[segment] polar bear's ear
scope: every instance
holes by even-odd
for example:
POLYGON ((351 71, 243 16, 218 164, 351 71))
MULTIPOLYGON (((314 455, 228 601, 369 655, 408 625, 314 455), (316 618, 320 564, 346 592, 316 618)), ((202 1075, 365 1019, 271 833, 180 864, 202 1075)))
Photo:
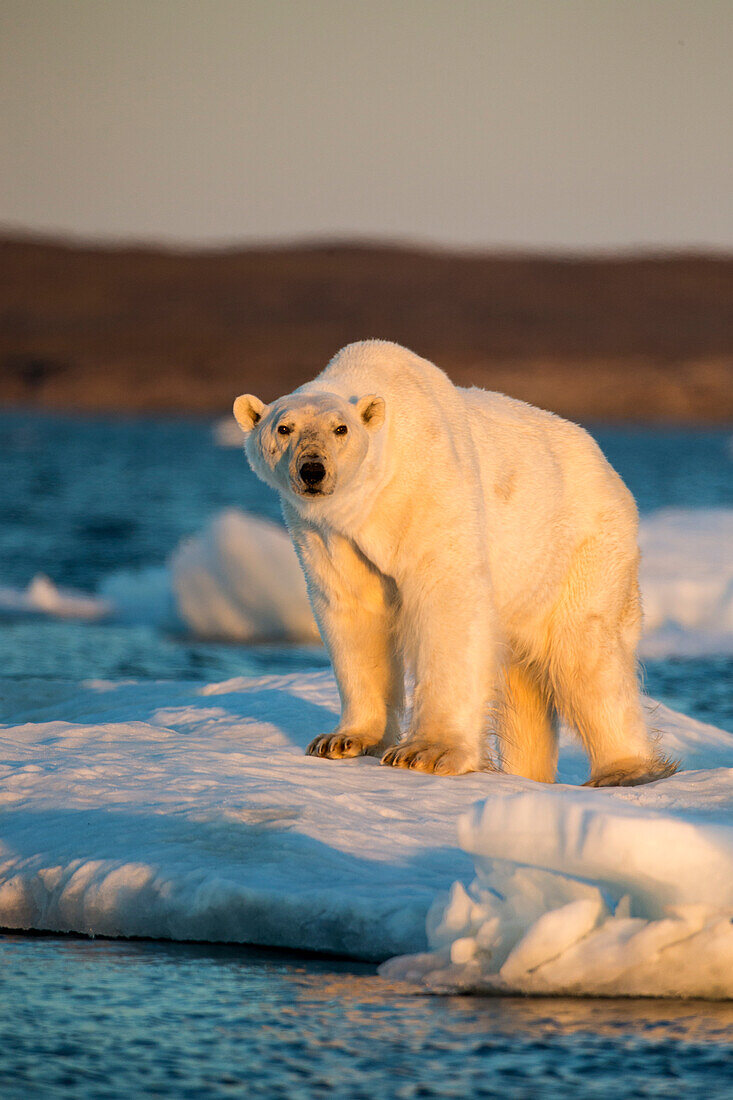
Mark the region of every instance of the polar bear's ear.
POLYGON ((362 421, 369 431, 376 431, 381 427, 385 419, 385 402, 383 398, 379 396, 371 394, 363 397, 358 400, 356 407, 359 415, 362 421))
POLYGON ((236 398, 233 408, 234 417, 244 433, 249 433, 260 420, 267 406, 259 399, 255 396, 246 394, 236 398))

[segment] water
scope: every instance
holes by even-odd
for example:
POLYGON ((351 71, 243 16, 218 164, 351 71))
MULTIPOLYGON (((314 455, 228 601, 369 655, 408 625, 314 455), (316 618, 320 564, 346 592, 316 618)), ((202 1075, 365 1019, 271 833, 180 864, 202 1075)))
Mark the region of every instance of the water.
POLYGON ((382 981, 370 966, 233 947, 6 936, 0 939, 4 1007, 0 1008, 0 1091, 7 1100, 25 1100, 27 1096, 92 1098, 155 1096, 198 1099, 233 1096, 284 1098, 327 1097, 381 1098, 456 1097, 705 1097, 714 1100, 733 1094, 733 1004, 414 996, 382 981))
POLYGON ((251 475, 241 450, 213 447, 210 424, 201 420, 93 419, 0 413, 0 583, 23 585, 37 572, 47 572, 57 584, 84 589, 94 588, 101 579, 116 570, 162 563, 183 536, 196 532, 217 509, 237 505, 264 516, 280 518, 277 497, 251 475))
MULTIPOLYGON (((691 1003, 442 998, 409 995, 375 977, 374 967, 244 948, 0 935, 0 1096, 11 1099, 32 1096, 69 1098, 151 1096, 192 1097, 260 1096, 447 1097, 486 1096, 721 1097, 733 1095, 733 1006, 691 1003)), ((199 530, 215 510, 232 505, 278 519, 278 501, 250 474, 241 452, 213 447, 209 424, 195 420, 111 419, 2 414, 0 423, 0 584, 24 585, 40 571, 58 583, 89 590, 118 569, 161 564, 180 539, 199 530)), ((0 631, 0 677, 215 679, 326 667, 323 650, 304 647, 236 647, 162 635, 153 628, 29 620, 4 622, 0 631)), ((733 506, 729 433, 598 428, 594 434, 638 498, 640 508, 733 506)), ((733 731, 733 659, 713 658, 646 662, 646 690, 673 706, 733 731)))

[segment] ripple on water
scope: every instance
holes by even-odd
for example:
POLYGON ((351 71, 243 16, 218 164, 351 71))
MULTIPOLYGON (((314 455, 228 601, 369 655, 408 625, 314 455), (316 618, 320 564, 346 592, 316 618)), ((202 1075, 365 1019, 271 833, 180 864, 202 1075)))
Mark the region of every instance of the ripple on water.
POLYGON ((371 966, 234 947, 6 935, 0 939, 4 992, 0 1023, 0 1087, 9 1100, 35 1094, 74 1098, 154 1095, 175 1097, 264 1096, 434 1097, 497 1096, 730 1096, 733 1089, 733 1005, 701 1002, 442 997, 417 996, 376 976, 371 966))

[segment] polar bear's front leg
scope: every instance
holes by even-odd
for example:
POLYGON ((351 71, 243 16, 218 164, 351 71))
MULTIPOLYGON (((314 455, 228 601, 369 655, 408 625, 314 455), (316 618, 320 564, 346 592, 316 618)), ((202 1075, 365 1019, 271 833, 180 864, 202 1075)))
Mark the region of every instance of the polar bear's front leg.
POLYGON ((445 579, 430 578, 420 586, 408 586, 403 593, 403 628, 406 646, 415 670, 415 687, 412 718, 408 735, 402 743, 389 749, 382 759, 382 764, 447 775, 481 770, 485 766, 484 743, 487 706, 496 684, 497 648, 493 604, 487 575, 479 567, 473 573, 463 570, 445 570, 445 579))
POLYGON ((315 529, 295 523, 288 517, 292 537, 305 574, 313 610, 336 675, 342 706, 341 718, 335 731, 317 737, 308 745, 307 754, 331 759, 367 755, 380 755, 399 738, 404 692, 403 664, 394 644, 394 584, 379 573, 348 540, 333 534, 323 535, 315 529))
POLYGON ((342 708, 338 727, 333 733, 315 737, 306 750, 309 755, 333 758, 353 757, 361 755, 380 755, 399 738, 404 691, 403 665, 394 647, 392 614, 389 599, 381 590, 381 585, 372 578, 368 584, 362 576, 360 585, 355 585, 351 583, 337 590, 333 584, 325 597, 322 592, 313 602, 320 631, 329 653, 338 685, 342 708))

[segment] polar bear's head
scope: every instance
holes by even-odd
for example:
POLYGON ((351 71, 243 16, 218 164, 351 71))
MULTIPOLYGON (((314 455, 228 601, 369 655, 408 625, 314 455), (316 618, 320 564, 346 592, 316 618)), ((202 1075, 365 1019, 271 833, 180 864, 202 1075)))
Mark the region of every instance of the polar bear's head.
POLYGON ((381 397, 371 394, 352 401, 327 392, 289 394, 268 405, 251 395, 241 395, 234 403, 234 416, 246 437, 245 450, 252 469, 261 479, 281 493, 300 500, 311 500, 332 495, 352 482, 368 453, 371 435, 380 429, 385 419, 385 402, 381 397))

